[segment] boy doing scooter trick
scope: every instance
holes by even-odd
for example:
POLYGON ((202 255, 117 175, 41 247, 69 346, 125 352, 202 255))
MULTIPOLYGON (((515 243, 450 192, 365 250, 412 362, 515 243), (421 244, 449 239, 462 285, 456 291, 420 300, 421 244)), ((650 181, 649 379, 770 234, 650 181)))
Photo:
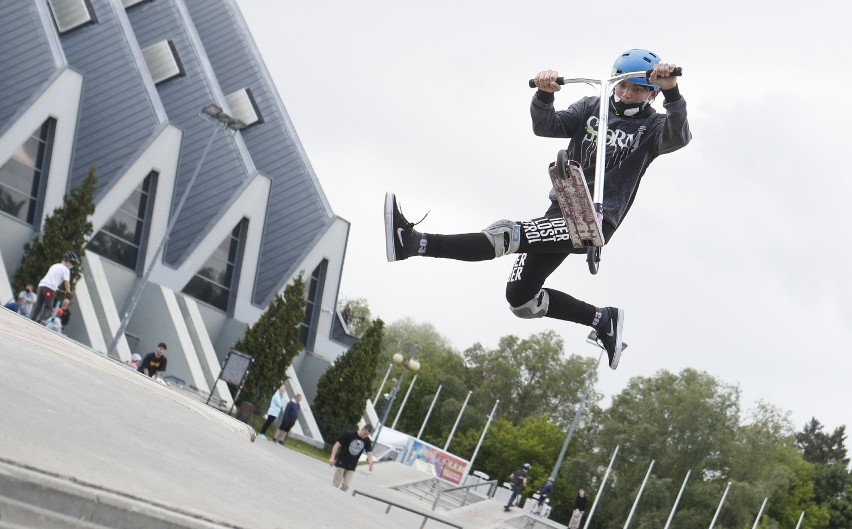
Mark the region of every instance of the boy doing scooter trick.
MULTIPOLYGON (((631 49, 620 55, 613 66, 613 75, 631 72, 651 71, 647 77, 632 77, 618 83, 604 102, 600 96, 582 98, 564 110, 556 111, 554 107, 555 93, 561 89, 556 70, 540 71, 533 80, 536 89, 530 108, 534 134, 539 136, 570 139, 567 150, 568 158, 580 164, 589 187, 593 190, 598 140, 597 125, 601 103, 608 105, 608 130, 606 136, 604 200, 602 228, 605 242, 609 241, 632 205, 641 179, 649 165, 657 156, 672 152, 688 144, 691 138, 686 112, 686 104, 678 89, 674 65, 661 62, 657 55, 647 50, 631 49), (655 112, 651 104, 661 92, 665 114, 655 112)), ((597 307, 552 288, 543 288, 546 280, 570 253, 586 253, 586 248, 575 248, 570 240, 567 227, 555 195, 551 189, 549 206, 543 216, 525 221, 499 220, 477 233, 445 235, 420 232, 402 215, 394 193, 387 193, 385 200, 385 228, 387 259, 391 262, 419 256, 471 261, 489 260, 511 254, 518 254, 506 288, 506 298, 513 313, 520 318, 552 318, 592 326, 608 355, 610 368, 616 369, 621 356, 624 310, 613 307, 597 307)))

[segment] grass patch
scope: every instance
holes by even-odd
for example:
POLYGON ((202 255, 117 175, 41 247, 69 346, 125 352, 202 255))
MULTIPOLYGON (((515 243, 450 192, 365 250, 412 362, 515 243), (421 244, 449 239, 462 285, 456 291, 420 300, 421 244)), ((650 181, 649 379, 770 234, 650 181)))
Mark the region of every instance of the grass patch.
MULTIPOLYGON (((331 448, 325 449, 319 449, 312 445, 293 438, 288 438, 285 447, 324 462, 327 462, 331 454, 331 448)), ((259 433, 265 421, 265 416, 253 416, 251 426, 259 433)), ((271 441, 274 437, 276 431, 273 426, 267 430, 267 436, 271 441)), ((261 438, 255 442, 264 442, 261 438)))

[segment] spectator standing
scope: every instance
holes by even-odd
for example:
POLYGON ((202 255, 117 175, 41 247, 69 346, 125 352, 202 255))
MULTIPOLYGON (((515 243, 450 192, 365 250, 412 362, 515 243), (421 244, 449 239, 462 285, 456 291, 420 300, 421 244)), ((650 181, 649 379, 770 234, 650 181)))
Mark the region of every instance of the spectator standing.
POLYGON ((512 487, 512 493, 508 502, 504 507, 504 511, 509 511, 514 503, 517 497, 520 496, 522 488, 526 486, 528 473, 531 466, 529 463, 525 463, 522 468, 518 469, 510 475, 510 479, 512 487))
POLYGON ((290 431, 298 419, 300 414, 300 402, 302 399, 302 394, 297 394, 294 398, 289 401, 284 409, 280 426, 275 436, 275 440, 282 445, 286 444, 286 441, 290 431))
POLYGON ((31 317, 32 310, 36 301, 37 301, 37 296, 34 288, 32 284, 27 284, 24 290, 19 293, 19 299, 22 295, 25 301, 21 314, 22 314, 28 317, 31 317))
POLYGON ((71 291, 70 284, 70 270, 75 266, 79 266, 79 260, 77 256, 72 250, 64 254, 62 262, 52 265, 39 283, 37 293, 37 298, 30 318, 39 323, 43 323, 43 321, 49 317, 52 311, 56 292, 63 283, 66 291, 69 295, 71 291))
POLYGON ((540 489, 538 493, 539 495, 537 502, 531 513, 540 515, 542 513, 542 509, 547 499, 552 495, 553 489, 553 485, 555 478, 551 476, 548 480, 540 489))
POLYGON ((166 344, 161 342, 158 345, 155 351, 147 354, 143 359, 137 370, 141 373, 152 378, 161 378, 161 374, 166 371, 167 363, 167 359, 165 355, 167 348, 166 344))
POLYGON ((283 401, 286 395, 286 387, 282 384, 271 399, 267 412, 267 416, 260 432, 260 437, 267 439, 266 432, 280 414, 283 405, 283 401))
POLYGON ((574 509, 568 527, 570 529, 578 529, 587 504, 587 500, 584 489, 580 489, 574 503, 574 509))
POLYGON ((345 433, 333 445, 329 462, 330 466, 336 467, 332 483, 335 487, 347 492, 361 454, 366 451, 369 470, 373 471, 373 463, 372 444, 370 439, 373 429, 371 425, 366 425, 359 430, 345 433))

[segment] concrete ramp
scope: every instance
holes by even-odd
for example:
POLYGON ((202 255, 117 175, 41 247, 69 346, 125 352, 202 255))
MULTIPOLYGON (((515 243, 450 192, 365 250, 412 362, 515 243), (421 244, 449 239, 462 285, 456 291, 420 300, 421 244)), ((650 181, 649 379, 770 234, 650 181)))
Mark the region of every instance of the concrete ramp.
MULTIPOLYGON (((424 516, 397 508, 389 510, 379 501, 336 490, 331 486, 333 469, 326 463, 270 441, 258 440, 252 427, 181 392, 137 373, 118 360, 111 359, 9 311, 0 311, 0 486, 0 529, 28 527, 86 529, 127 526, 141 529, 214 528, 245 529, 323 528, 356 527, 360 529, 420 529, 424 516)), ((377 497, 390 498, 419 512, 431 512, 430 507, 393 487, 424 479, 425 474, 407 466, 390 462, 376 464, 372 472, 360 465, 350 487, 377 497)), ((518 527, 520 512, 504 513, 500 500, 489 500, 435 515, 467 529, 518 527)), ((430 519, 425 528, 448 527, 430 519)))

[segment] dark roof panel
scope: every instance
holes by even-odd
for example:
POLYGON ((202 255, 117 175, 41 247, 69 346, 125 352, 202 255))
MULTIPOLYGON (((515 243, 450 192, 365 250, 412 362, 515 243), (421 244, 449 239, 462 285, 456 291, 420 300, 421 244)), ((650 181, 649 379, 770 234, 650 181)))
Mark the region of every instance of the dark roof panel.
POLYGON ((34 2, 18 2, 14 8, 3 8, 0 18, 0 92, 0 130, 5 129, 11 117, 24 107, 24 103, 36 94, 42 86, 61 65, 56 63, 55 54, 51 51, 50 38, 46 28, 52 28, 52 21, 45 21, 46 11, 40 11, 34 2))
POLYGON ((185 0, 218 81, 225 94, 245 88, 250 88, 265 122, 243 130, 241 135, 259 172, 272 179, 272 185, 260 258, 260 272, 257 279, 255 301, 260 302, 281 286, 284 279, 292 270, 308 243, 318 237, 332 220, 333 215, 317 179, 298 140, 295 130, 237 8, 232 0, 185 0))
POLYGON ((141 78, 140 65, 133 54, 132 43, 119 21, 113 4, 105 0, 91 0, 98 22, 82 26, 61 36, 61 41, 69 63, 84 74, 85 80, 79 125, 76 140, 70 186, 75 187, 85 178, 92 166, 96 169, 99 187, 106 185, 123 172, 125 164, 135 159, 135 153, 148 142, 160 125, 155 106, 141 78))

